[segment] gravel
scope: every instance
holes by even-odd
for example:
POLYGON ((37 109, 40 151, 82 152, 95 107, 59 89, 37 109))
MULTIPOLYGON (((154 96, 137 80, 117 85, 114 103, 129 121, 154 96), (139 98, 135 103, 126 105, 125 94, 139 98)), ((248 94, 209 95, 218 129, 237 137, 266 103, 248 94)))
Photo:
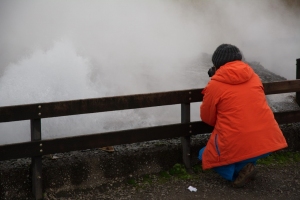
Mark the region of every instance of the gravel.
POLYGON ((223 179, 212 171, 196 173, 189 179, 182 179, 174 177, 167 179, 163 179, 158 175, 151 175, 151 183, 143 181, 143 178, 138 179, 136 185, 132 185, 127 182, 119 184, 109 184, 105 187, 96 188, 84 190, 71 191, 67 191, 56 193, 47 193, 45 199, 62 199, 60 200, 78 199, 151 199, 155 200, 160 199, 170 199, 174 200, 193 199, 207 199, 211 200, 218 199, 238 200, 243 199, 255 199, 276 200, 285 199, 294 200, 299 199, 300 195, 300 176, 299 171, 300 163, 291 163, 293 164, 282 165, 278 164, 274 165, 258 165, 257 167, 259 172, 255 180, 249 183, 243 188, 233 188, 230 182, 223 179), (198 190, 196 192, 192 192, 187 189, 190 185, 194 187, 198 190))

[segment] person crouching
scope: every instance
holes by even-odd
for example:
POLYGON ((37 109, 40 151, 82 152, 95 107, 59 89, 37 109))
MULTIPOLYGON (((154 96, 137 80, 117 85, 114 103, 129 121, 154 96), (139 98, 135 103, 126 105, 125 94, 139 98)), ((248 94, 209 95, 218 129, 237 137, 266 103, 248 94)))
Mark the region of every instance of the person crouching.
POLYGON ((203 101, 200 107, 200 116, 202 121, 214 127, 213 131, 208 141, 206 146, 199 151, 199 158, 202 162, 202 169, 212 169, 226 179, 233 182, 233 187, 243 187, 249 180, 253 179, 257 172, 255 166, 257 160, 265 157, 273 152, 287 147, 287 143, 282 133, 266 100, 263 85, 259 77, 248 64, 242 61, 242 53, 236 46, 229 44, 222 44, 213 53, 212 60, 215 69, 210 69, 209 73, 211 79, 203 90, 203 101))

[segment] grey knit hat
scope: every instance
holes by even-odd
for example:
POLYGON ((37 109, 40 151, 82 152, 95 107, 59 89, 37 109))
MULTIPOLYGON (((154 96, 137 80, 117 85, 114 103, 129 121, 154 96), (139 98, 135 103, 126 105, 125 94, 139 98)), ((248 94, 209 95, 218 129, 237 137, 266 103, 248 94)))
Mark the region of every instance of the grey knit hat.
POLYGON ((212 61, 214 65, 217 69, 228 62, 239 60, 242 60, 242 54, 239 49, 235 46, 230 44, 222 44, 217 48, 213 54, 212 59, 212 61))

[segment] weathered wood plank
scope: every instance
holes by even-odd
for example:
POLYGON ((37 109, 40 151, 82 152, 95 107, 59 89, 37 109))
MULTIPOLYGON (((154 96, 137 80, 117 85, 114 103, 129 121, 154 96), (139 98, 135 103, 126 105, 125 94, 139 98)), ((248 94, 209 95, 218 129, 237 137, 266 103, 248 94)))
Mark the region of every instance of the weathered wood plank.
POLYGON ((300 122, 300 112, 299 110, 297 111, 292 111, 280 112, 274 113, 274 116, 276 120, 279 124, 291 123, 300 122))
POLYGON ((287 81, 283 81, 267 83, 263 83, 265 94, 275 94, 284 93, 295 92, 299 92, 300 90, 300 80, 289 80, 287 81))
POLYGON ((41 155, 40 152, 40 142, 24 142, 22 143, 18 143, 2 145, 0 147, 0 160, 16 159, 19 158, 38 156, 41 155))
POLYGON ((16 144, 12 144, 0 146, 0 160, 4 160, 17 158, 39 156, 56 153, 60 153, 78 150, 92 149, 105 146, 109 146, 123 144, 127 144, 139 142, 170 138, 185 136, 189 135, 189 124, 171 124, 173 125, 158 126, 156 127, 144 128, 129 130, 111 132, 94 134, 85 135, 70 137, 38 141, 27 142, 16 144))
POLYGON ((202 97, 201 93, 202 89, 190 89, 192 90, 187 90, 167 92, 144 94, 121 96, 78 100, 55 102, 24 105, 0 107, 0 122, 6 122, 13 121, 26 120, 38 118, 43 118, 63 116, 110 111, 139 108, 169 105, 202 101, 202 97))
POLYGON ((194 122, 183 124, 175 124, 145 128, 111 132, 93 134, 78 136, 54 139, 39 141, 34 141, 14 144, 4 145, 0 146, 0 160, 39 156, 56 153, 60 153, 79 150, 91 149, 106 146, 125 144, 155 140, 162 139, 181 137, 211 132, 212 129, 213 128, 203 122, 199 121, 200 122, 194 122))
MULTIPOLYGON (((178 104, 186 103, 199 102, 203 100, 203 96, 201 93, 202 89, 190 89, 192 90, 187 90, 167 92, 144 94, 122 96, 99 98, 88 99, 67 101, 44 103, 12 106, 0 107, 0 122, 4 122, 24 120, 39 118, 43 118, 64 116, 82 114, 101 112, 130 109, 159 106, 178 104)), ((268 94, 275 94, 289 92, 300 92, 300 79, 298 80, 284 81, 268 83, 264 83, 265 93, 268 94)))
POLYGON ((203 134, 211 133, 212 132, 214 127, 211 126, 207 124, 202 121, 198 121, 196 122, 192 122, 190 123, 191 129, 191 133, 192 135, 203 134))

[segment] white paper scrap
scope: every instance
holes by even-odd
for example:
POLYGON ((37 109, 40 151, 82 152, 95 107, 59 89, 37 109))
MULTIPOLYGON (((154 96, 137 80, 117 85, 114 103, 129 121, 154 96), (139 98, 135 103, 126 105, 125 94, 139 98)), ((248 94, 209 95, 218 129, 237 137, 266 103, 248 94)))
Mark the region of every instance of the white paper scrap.
POLYGON ((197 190, 197 189, 191 186, 190 186, 186 189, 188 189, 192 192, 196 192, 197 190))

